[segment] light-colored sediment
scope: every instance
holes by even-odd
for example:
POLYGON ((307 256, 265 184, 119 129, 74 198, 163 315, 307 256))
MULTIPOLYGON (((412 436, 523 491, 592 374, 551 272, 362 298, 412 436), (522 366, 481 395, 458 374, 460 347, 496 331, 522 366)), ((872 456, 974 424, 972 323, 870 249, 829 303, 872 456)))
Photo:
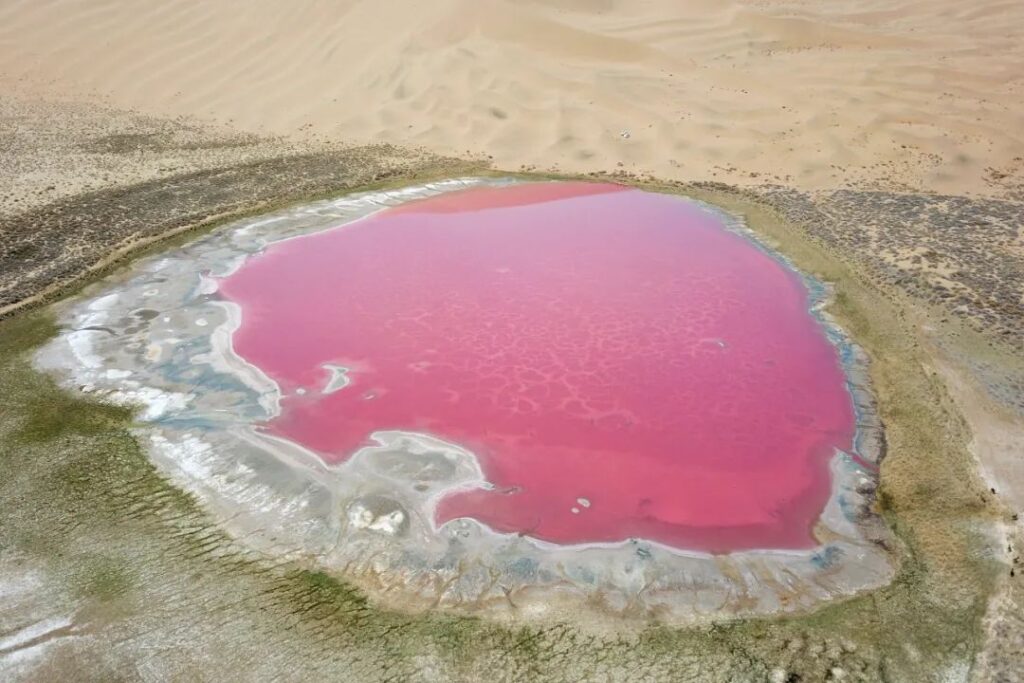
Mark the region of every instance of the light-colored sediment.
POLYGON ((991 531, 999 551, 998 556, 1004 565, 987 607, 983 622, 984 644, 978 656, 975 677, 976 681, 1014 681, 1024 654, 1024 584, 1024 438, 1024 416, 994 401, 971 374, 953 361, 939 349, 933 349, 930 360, 944 380, 951 397, 970 429, 971 434, 970 451, 977 461, 978 469, 993 496, 1000 504, 1003 519, 995 523, 991 531))
POLYGON ((13 0, 0 6, 0 87, 37 96, 86 99, 156 115, 199 117, 252 133, 296 136, 314 141, 386 142, 419 146, 447 154, 484 153, 509 170, 523 165, 577 171, 624 169, 674 179, 756 184, 769 180, 803 188, 830 188, 853 182, 891 189, 924 189, 951 193, 1019 191, 1024 163, 1024 128, 1021 124, 1024 5, 1013 0, 966 3, 959 0, 725 1, 442 0, 414 4, 400 0, 303 0, 285 5, 271 0, 166 3, 158 0, 13 0))
POLYGON ((936 351, 933 357, 937 369, 945 381, 951 396, 970 427, 972 436, 971 451, 978 460, 980 473, 1008 509, 1017 512, 1024 512, 1024 423, 1024 417, 1000 405, 991 398, 965 370, 959 367, 936 351))

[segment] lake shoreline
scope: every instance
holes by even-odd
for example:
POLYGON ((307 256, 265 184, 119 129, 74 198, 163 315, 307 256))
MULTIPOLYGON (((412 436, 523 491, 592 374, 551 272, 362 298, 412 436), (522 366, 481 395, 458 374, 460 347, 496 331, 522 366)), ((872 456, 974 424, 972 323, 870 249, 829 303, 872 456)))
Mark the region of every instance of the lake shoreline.
MULTIPOLYGON (((814 235, 814 223, 802 224, 792 218, 815 204, 807 195, 659 183, 622 174, 613 178, 640 186, 684 193, 746 216, 749 225, 804 270, 836 286, 829 311, 869 354, 889 455, 882 464, 879 509, 906 545, 897 581, 877 592, 801 616, 765 621, 764 618, 717 624, 710 632, 651 626, 625 636, 604 625, 566 640, 565 629, 529 633, 545 654, 557 641, 574 643, 569 658, 538 654, 538 649, 514 640, 512 627, 437 617, 416 620, 365 606, 356 593, 300 566, 274 566, 240 551, 147 464, 128 430, 132 419, 125 412, 68 397, 27 367, 27 353, 55 332, 45 310, 25 310, 0 322, 0 373, 8 389, 0 420, 0 454, 15 475, 0 489, 5 511, 2 523, 13 541, 0 565, 0 576, 9 586, 35 575, 47 588, 43 593, 15 590, 9 609, 19 620, 46 610, 79 614, 93 626, 93 636, 55 643, 103 672, 148 650, 132 649, 135 638, 152 646, 182 622, 213 638, 215 621, 200 616, 219 603, 235 626, 214 640, 226 647, 254 648, 244 630, 273 635, 283 624, 295 622, 306 643, 279 634, 282 651, 292 653, 262 667, 306 665, 320 657, 320 671, 361 669, 369 677, 415 671, 422 656, 454 679, 495 671, 555 680, 567 671, 596 674, 594 653, 602 651, 614 658, 604 669, 621 675, 646 671, 681 678, 703 671, 708 679, 767 674, 777 670, 822 678, 835 667, 876 679, 882 669, 900 680, 915 680, 924 670, 997 672, 1012 665, 1014 605, 1022 605, 1019 584, 1007 579, 1011 554, 995 534, 996 527, 1019 547, 1020 525, 1011 520, 1001 483, 994 495, 977 474, 958 394, 948 397, 944 379, 931 369, 935 352, 951 358, 956 375, 978 388, 985 400, 1014 404, 1013 386, 990 379, 992 368, 1007 368, 1011 378, 1020 356, 1002 342, 979 342, 969 325, 907 286, 878 278, 862 264, 865 254, 814 235), (213 572, 169 595, 158 588, 174 582, 158 567, 168 555, 193 572, 213 572), (965 353, 978 352, 988 359, 989 369, 963 363, 965 353), (140 605, 161 605, 163 625, 152 622, 140 605), (444 643, 475 642, 473 653, 454 653, 444 643), (61 548, 89 548, 64 555, 42 540, 59 539, 61 548), (40 506, 42 491, 64 495, 40 506), (371 670, 352 665, 354 658, 377 663, 371 670), (748 653, 738 664, 729 654, 737 647, 748 653), (340 635, 340 626, 363 637, 340 635), (915 633, 906 633, 905 624, 916 623, 915 633)), ((79 277, 121 246, 127 233, 105 232, 112 206, 123 205, 120 221, 126 225, 144 215, 134 210, 162 196, 160 209, 175 224, 156 220, 145 229, 153 237, 180 230, 177 239, 189 239, 210 228, 223 210, 264 212, 271 206, 236 194, 228 203, 219 192, 217 174, 174 180, 197 188, 194 194, 159 195, 168 180, 71 197, 38 212, 3 217, 3 233, 35 234, 58 252, 72 249, 72 241, 89 234, 96 259, 68 264, 67 286, 49 300, 73 292, 96 274, 79 277)), ((372 183, 405 184, 465 172, 463 163, 449 160, 416 166, 361 165, 347 181, 334 180, 322 191, 343 194, 372 183)), ((253 178, 271 168, 280 171, 283 189, 273 200, 285 204, 308 198, 309 186, 294 181, 324 169, 323 158, 295 158, 281 165, 244 164, 225 176, 250 189, 253 178)), ((161 656, 157 664, 167 670, 189 670, 202 655, 196 650, 161 656)), ((68 660, 38 652, 53 675, 68 671, 68 660)), ((244 665, 230 660, 208 664, 207 675, 244 665)), ((11 302, 39 295, 44 288, 22 290, 11 302)), ((144 246, 152 252, 175 244, 170 240, 144 246)), ((976 210, 985 212, 985 200, 971 200, 976 210)))

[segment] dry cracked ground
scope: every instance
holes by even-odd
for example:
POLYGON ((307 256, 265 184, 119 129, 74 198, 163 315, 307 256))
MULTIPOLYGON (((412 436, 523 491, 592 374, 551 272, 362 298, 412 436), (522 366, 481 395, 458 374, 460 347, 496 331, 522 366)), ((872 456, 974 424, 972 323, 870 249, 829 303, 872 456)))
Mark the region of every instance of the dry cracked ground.
POLYGON ((353 189, 486 172, 486 164, 391 147, 312 148, 83 105, 7 102, 0 105, 0 465, 0 670, 5 680, 91 680, 612 681, 893 681, 1020 680, 1024 664, 1024 594, 1018 561, 1024 486, 1011 457, 1024 405, 1024 205, 1019 185, 992 199, 849 189, 811 194, 776 185, 739 190, 723 185, 679 185, 621 175, 613 179, 704 198, 745 216, 752 228, 804 268, 835 285, 830 311, 868 352, 888 446, 876 503, 896 537, 897 578, 883 589, 798 616, 723 621, 694 628, 670 628, 653 621, 610 619, 603 623, 501 623, 450 614, 410 615, 380 608, 349 586, 300 563, 255 555, 213 525, 194 501, 159 476, 131 435, 132 412, 62 391, 31 367, 29 353, 56 332, 46 305, 140 253, 168 247, 225 219, 353 189))

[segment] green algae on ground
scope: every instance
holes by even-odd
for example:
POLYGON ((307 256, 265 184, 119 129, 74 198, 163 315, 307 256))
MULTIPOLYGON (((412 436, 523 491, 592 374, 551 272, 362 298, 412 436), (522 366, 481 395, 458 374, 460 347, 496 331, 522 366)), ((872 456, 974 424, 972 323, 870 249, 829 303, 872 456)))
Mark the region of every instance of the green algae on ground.
POLYGON ((133 571, 129 563, 121 560, 104 556, 98 556, 91 558, 83 557, 81 564, 81 571, 71 578, 71 584, 78 595, 87 598, 94 598, 102 602, 113 600, 126 595, 131 592, 135 579, 133 571))
POLYGON ((30 366, 30 351, 56 332, 52 319, 43 311, 24 313, 0 323, 0 464, 0 581, 26 573, 42 577, 44 590, 0 611, 4 625, 61 611, 86 621, 88 636, 58 643, 34 678, 138 678, 142 665, 166 678, 206 680, 277 677, 365 680, 830 680, 938 680, 969 667, 980 636, 979 622, 993 581, 982 528, 992 514, 966 452, 966 431, 937 379, 923 369, 913 334, 901 320, 900 303, 886 291, 867 286, 854 271, 765 208, 734 194, 693 192, 700 198, 746 216, 753 230, 773 241, 800 267, 836 285, 831 312, 872 358, 872 377, 890 444, 882 469, 883 512, 904 545, 897 579, 885 588, 801 616, 731 621, 688 630, 636 623, 509 625, 445 614, 412 616, 375 607, 358 591, 295 560, 258 557, 227 537, 191 498, 161 478, 131 435, 131 411, 82 396, 71 396, 30 366))

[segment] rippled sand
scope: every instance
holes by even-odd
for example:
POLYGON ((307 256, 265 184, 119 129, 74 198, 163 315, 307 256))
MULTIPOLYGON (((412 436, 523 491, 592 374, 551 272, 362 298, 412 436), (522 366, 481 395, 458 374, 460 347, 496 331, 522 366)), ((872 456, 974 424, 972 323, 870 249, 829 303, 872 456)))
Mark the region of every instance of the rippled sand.
POLYGON ((96 98, 149 113, 210 118, 245 131, 358 142, 379 141, 423 145, 436 152, 490 154, 500 166, 651 172, 661 177, 746 183, 780 182, 805 188, 833 187, 848 181, 950 192, 996 192, 1020 183, 1024 143, 1019 107, 1024 69, 1024 3, 999 0, 981 2, 896 0, 807 2, 563 0, 445 0, 423 3, 383 0, 208 2, 20 0, 0 6, 0 85, 38 94, 96 98))

